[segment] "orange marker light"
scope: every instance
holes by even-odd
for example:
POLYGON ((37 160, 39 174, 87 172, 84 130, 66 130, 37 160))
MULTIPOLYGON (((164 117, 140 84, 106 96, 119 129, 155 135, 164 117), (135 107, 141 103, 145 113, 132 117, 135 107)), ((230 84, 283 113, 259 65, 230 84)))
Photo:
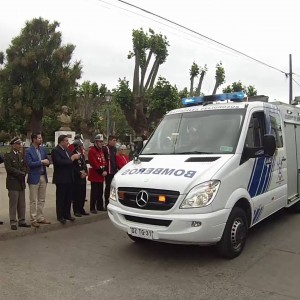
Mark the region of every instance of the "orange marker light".
POLYGON ((162 195, 159 195, 158 200, 158 202, 162 202, 165 203, 166 201, 166 196, 162 195))
POLYGON ((125 198, 125 192, 118 192, 118 196, 119 200, 124 200, 125 198))

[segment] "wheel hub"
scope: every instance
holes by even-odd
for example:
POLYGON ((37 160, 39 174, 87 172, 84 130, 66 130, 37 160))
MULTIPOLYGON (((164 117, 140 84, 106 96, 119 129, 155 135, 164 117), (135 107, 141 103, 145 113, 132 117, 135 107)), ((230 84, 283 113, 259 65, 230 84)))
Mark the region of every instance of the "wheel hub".
POLYGON ((231 230, 231 240, 232 246, 235 250, 239 250, 242 246, 244 241, 245 241, 246 235, 246 227, 242 219, 236 219, 233 223, 231 230))

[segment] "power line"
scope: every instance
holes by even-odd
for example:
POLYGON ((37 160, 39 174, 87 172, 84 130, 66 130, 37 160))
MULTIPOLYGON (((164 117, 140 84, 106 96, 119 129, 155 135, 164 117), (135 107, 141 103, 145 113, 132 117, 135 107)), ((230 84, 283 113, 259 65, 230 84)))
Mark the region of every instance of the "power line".
MULTIPOLYGON (((238 54, 246 57, 252 60, 282 73, 286 76, 287 78, 290 74, 270 65, 259 60, 231 47, 217 41, 204 35, 186 27, 180 24, 168 19, 156 14, 137 6, 122 0, 115 0, 117 1, 142 11, 153 16, 161 19, 175 25, 180 27, 186 30, 211 43, 212 44, 216 44, 223 47, 228 49, 238 54)), ((98 0, 98 1, 114 7, 125 11, 138 16, 158 23, 162 25, 176 30, 175 28, 170 26, 166 24, 153 19, 141 14, 132 11, 105 1, 103 0, 98 0)), ((294 75, 298 77, 300 77, 297 73, 292 73, 292 75, 294 75)))
POLYGON ((228 49, 257 62, 268 67, 280 72, 287 76, 289 75, 288 73, 281 70, 277 68, 272 66, 244 53, 231 47, 217 41, 189 28, 171 20, 154 13, 151 12, 147 10, 132 4, 122 0, 117 0, 117 1, 129 6, 133 7, 136 9, 143 11, 143 12, 151 15, 180 27, 197 35, 203 38, 219 45, 228 49))
POLYGON ((294 79, 291 79, 297 84, 300 88, 300 84, 294 79))

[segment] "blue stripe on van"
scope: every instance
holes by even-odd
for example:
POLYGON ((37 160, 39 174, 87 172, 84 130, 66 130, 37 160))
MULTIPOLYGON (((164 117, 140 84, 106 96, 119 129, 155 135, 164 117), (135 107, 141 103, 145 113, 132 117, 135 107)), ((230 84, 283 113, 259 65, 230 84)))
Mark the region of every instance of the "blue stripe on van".
MULTIPOLYGON (((260 158, 256 158, 255 161, 252 172, 249 184, 248 183, 248 188, 247 188, 250 195, 252 197, 256 196, 261 189, 259 189, 260 182, 261 180, 261 176, 262 176, 265 163, 265 157, 258 157, 260 158)), ((263 175, 266 176, 266 173, 263 175)), ((263 181, 264 183, 264 179, 263 177, 263 181)))

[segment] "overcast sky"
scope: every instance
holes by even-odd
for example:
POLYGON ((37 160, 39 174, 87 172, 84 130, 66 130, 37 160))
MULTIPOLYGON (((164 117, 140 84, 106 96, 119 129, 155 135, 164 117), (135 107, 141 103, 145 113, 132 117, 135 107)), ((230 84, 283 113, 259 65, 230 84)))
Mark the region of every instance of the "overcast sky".
MULTIPOLYGON (((200 66, 207 64, 208 72, 203 84, 202 92, 209 95, 214 87, 215 66, 221 60, 225 69, 226 82, 217 92, 221 93, 223 87, 240 80, 245 85, 254 85, 258 93, 283 102, 288 102, 289 92, 289 80, 279 71, 265 66, 160 19, 115 0, 1 0, 0 34, 0 51, 6 51, 13 37, 19 35, 27 20, 40 17, 59 22, 64 44, 71 43, 77 46, 72 60, 81 60, 83 67, 83 73, 81 81, 86 80, 100 84, 105 83, 109 89, 115 88, 119 78, 125 77, 132 83, 134 60, 127 60, 127 54, 132 48, 132 29, 144 28, 145 30, 150 27, 158 33, 166 35, 170 44, 169 55, 165 64, 160 67, 159 74, 181 89, 189 86, 189 70, 194 60, 200 66)), ((300 96, 300 60, 299 13, 298 0, 144 0, 128 0, 127 2, 135 5, 178 23, 214 40, 233 48, 284 72, 289 73, 289 54, 292 54, 294 75, 293 96, 300 96)))

